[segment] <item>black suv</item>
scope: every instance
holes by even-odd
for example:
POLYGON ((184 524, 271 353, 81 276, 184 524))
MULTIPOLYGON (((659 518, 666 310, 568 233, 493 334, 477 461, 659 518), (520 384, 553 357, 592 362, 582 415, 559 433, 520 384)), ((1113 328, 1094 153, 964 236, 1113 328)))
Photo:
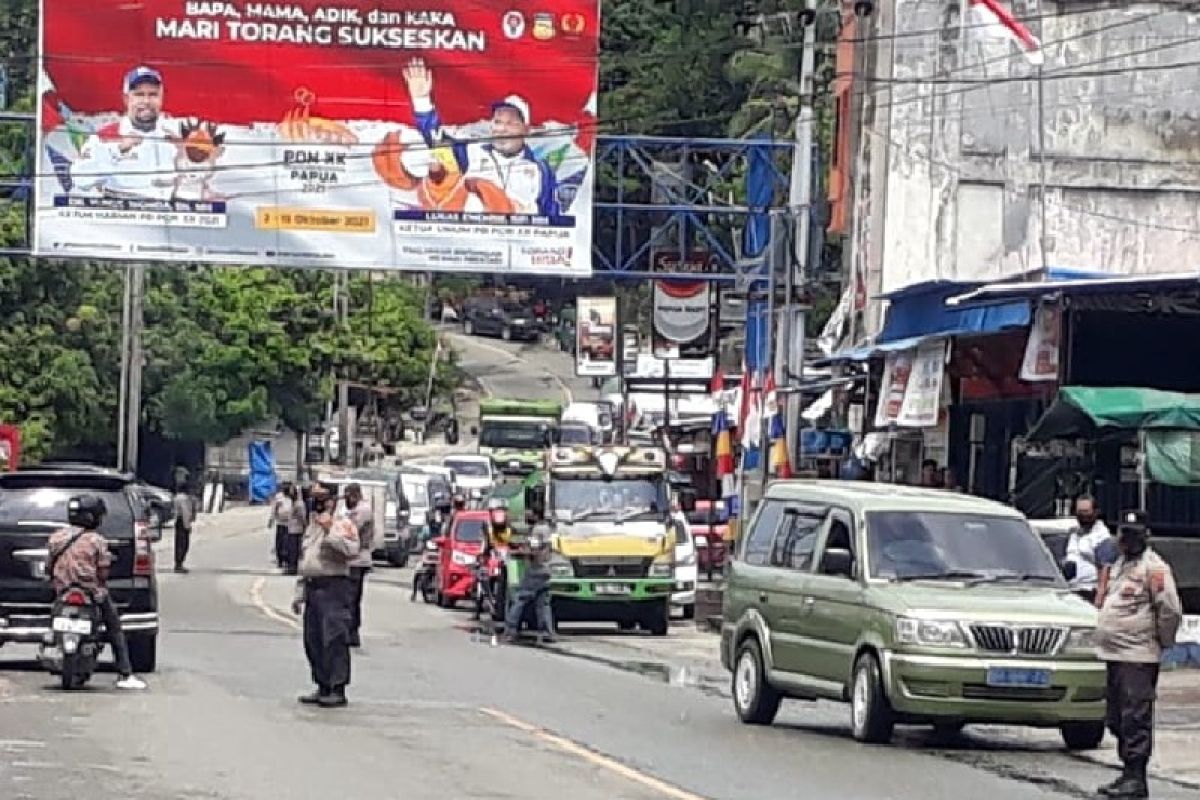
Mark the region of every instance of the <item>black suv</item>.
POLYGON ((465 303, 463 315, 464 332, 468 335, 481 335, 498 336, 505 340, 537 340, 539 333, 536 318, 530 309, 518 303, 492 298, 475 298, 465 303))
POLYGON ((148 512, 134 476, 96 467, 56 466, 0 474, 0 646, 10 642, 39 644, 50 627, 50 608, 55 595, 46 572, 48 538, 67 521, 67 500, 74 495, 90 494, 102 497, 108 512, 100 529, 114 557, 108 584, 127 635, 132 665, 136 673, 154 672, 157 660, 158 600, 152 540, 162 532, 148 527, 148 512))

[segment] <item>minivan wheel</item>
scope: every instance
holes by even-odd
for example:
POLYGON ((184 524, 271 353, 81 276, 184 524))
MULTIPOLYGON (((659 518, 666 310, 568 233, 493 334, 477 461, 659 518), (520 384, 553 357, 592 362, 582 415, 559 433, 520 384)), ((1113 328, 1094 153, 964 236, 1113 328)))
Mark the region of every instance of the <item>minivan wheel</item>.
POLYGON ((890 741, 894 728, 894 717, 883 688, 880 667, 875 657, 869 653, 861 656, 855 665, 851 696, 852 732, 855 739, 861 742, 872 743, 886 743, 890 741))
POLYGON ((760 644, 755 638, 750 637, 740 647, 735 661, 732 680, 732 693, 736 712, 742 723, 756 725, 770 725, 777 715, 783 696, 771 686, 766 676, 760 644))
POLYGON ((1060 728, 1060 733, 1067 749, 1074 751, 1096 749, 1102 743, 1105 733, 1105 726, 1103 720, 1093 722, 1078 722, 1064 723, 1060 728))

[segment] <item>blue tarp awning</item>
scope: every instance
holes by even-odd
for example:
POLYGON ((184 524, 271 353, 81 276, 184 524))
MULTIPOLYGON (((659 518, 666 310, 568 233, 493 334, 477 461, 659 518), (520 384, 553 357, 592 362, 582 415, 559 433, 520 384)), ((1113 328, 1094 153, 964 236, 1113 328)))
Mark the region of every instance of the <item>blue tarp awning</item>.
POLYGON ((919 337, 992 334, 1011 328, 1028 326, 1030 322, 1030 310, 1028 302, 1021 300, 1007 304, 974 306, 947 306, 946 301, 950 298, 961 294, 979 285, 954 282, 937 282, 912 286, 888 296, 889 303, 882 331, 876 339, 880 344, 919 337))
POLYGON ((979 308, 983 303, 992 308, 1006 307, 1015 301, 1026 302, 1055 294, 1101 294, 1117 292, 1160 291, 1191 286, 1200 287, 1200 272, 1166 273, 1155 275, 1129 275, 1077 278, 1057 280, 1011 282, 1001 282, 979 286, 961 291, 946 300, 951 307, 979 308))

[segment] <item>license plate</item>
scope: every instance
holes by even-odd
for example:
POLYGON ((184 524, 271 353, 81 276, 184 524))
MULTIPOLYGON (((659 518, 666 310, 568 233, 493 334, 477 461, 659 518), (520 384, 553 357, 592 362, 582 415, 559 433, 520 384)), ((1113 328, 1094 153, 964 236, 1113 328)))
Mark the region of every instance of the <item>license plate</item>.
POLYGON ((60 617, 53 619, 52 627, 55 632, 81 634, 85 635, 92 633, 92 624, 91 620, 60 617))
POLYGON ((609 583, 601 583, 596 585, 595 589, 597 594, 604 595, 624 595, 631 593, 631 587, 625 584, 609 583))
POLYGON ((1051 670, 1001 667, 994 667, 987 670, 987 685, 997 687, 1012 687, 1043 688, 1050 687, 1051 675, 1051 670))

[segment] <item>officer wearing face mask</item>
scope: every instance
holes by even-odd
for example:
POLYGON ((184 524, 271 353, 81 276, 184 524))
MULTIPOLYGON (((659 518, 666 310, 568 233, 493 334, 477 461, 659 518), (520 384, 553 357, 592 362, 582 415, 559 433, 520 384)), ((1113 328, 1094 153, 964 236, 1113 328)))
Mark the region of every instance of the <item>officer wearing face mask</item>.
POLYGON ((1170 567, 1148 545, 1149 532, 1144 511, 1131 511, 1121 514, 1117 540, 1120 555, 1109 571, 1095 637, 1098 657, 1107 665, 1107 725, 1117 739, 1123 771, 1116 781, 1100 788, 1100 794, 1112 798, 1149 798, 1146 771, 1151 754, 1154 723, 1154 705, 1162 652, 1173 645, 1182 617, 1181 603, 1170 567))

